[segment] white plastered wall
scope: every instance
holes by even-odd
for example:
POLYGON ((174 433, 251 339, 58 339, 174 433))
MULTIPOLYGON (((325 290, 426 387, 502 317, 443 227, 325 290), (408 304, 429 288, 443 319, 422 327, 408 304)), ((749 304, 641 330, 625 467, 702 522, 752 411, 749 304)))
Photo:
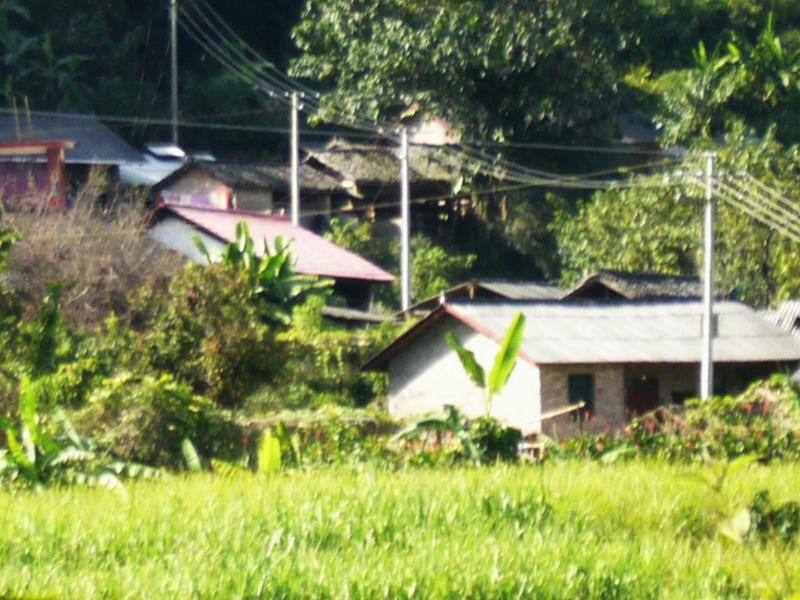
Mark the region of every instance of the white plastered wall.
POLYGON ((177 217, 166 216, 155 224, 149 231, 150 237, 160 243, 185 256, 196 263, 205 264, 205 259, 193 241, 194 236, 200 236, 213 260, 219 259, 224 249, 225 245, 217 239, 206 234, 177 217))
MULTIPOLYGON (((494 340, 476 332, 452 318, 446 317, 416 339, 389 362, 389 412, 399 418, 441 411, 446 404, 453 404, 472 418, 485 413, 483 392, 474 385, 465 372, 456 353, 447 345, 443 335, 450 329, 473 354, 488 374, 499 346, 494 340)), ((491 414, 507 425, 519 428, 525 433, 539 432, 540 426, 539 369, 520 358, 502 394, 494 399, 491 414)))

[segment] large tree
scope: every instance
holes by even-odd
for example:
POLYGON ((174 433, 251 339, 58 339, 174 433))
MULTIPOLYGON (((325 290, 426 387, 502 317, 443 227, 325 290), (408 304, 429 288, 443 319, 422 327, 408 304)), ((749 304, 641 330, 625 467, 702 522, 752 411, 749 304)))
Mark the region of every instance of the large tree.
MULTIPOLYGON (((697 176, 704 164, 696 156, 687 160, 682 170, 668 177, 663 174, 636 178, 633 182, 643 187, 598 192, 575 213, 565 212, 554 222, 565 281, 572 282, 599 267, 680 275, 697 275, 702 261, 704 188, 697 176)), ((800 245, 776 231, 758 222, 735 206, 723 201, 718 204, 716 246, 717 252, 715 285, 720 293, 737 295, 743 300, 759 306, 765 306, 779 300, 797 296, 800 292, 800 245)), ((783 194, 792 194, 797 185, 800 168, 800 151, 796 146, 786 148, 776 141, 771 130, 762 140, 746 134, 740 127, 726 136, 726 144, 720 148, 717 167, 723 190, 730 190, 729 186, 762 193, 744 174, 749 174, 783 194)))
MULTIPOLYGON (((658 78, 639 80, 638 85, 654 97, 666 143, 682 143, 695 156, 702 150, 718 150, 722 190, 732 184, 749 196, 765 193, 745 177, 749 174, 790 199, 789 203, 800 207, 795 191, 800 183, 800 129, 796 124, 800 111, 800 41, 789 34, 785 43, 776 32, 774 18, 770 14, 761 30, 748 36, 728 32, 726 42, 711 53, 704 42, 695 44, 692 66, 663 73, 658 78)), ((700 263, 702 190, 697 184, 679 184, 674 178, 665 183, 664 175, 637 178, 633 182, 655 186, 598 192, 576 212, 564 211, 555 225, 565 277, 568 281, 597 268, 606 267, 680 274, 696 274, 700 263)), ((717 243, 719 251, 717 284, 721 292, 738 294, 742 299, 762 306, 800 293, 800 257, 798 245, 729 204, 720 205, 717 243)), ((700 171, 704 166, 690 158, 683 167, 686 174, 700 171)))
POLYGON ((428 111, 440 114, 469 134, 500 139, 520 138, 532 134, 563 135, 568 133, 584 135, 606 129, 619 104, 620 64, 638 42, 636 33, 629 25, 637 15, 637 2, 569 0, 542 1, 451 0, 435 3, 419 0, 309 0, 293 35, 303 55, 293 64, 293 74, 316 80, 329 91, 322 99, 328 118, 350 115, 379 119, 396 116, 416 100, 428 111))

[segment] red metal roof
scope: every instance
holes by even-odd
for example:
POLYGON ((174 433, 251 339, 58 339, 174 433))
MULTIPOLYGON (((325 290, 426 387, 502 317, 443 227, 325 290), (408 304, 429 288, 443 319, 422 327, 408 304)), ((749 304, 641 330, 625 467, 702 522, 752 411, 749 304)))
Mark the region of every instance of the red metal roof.
POLYGON ((171 204, 165 204, 164 209, 224 242, 236 242, 236 227, 239 222, 245 222, 255 243, 256 249, 260 253, 262 245, 261 240, 266 239, 271 249, 278 235, 291 242, 290 251, 295 261, 294 269, 298 273, 340 279, 349 279, 385 283, 393 282, 394 276, 364 258, 340 247, 318 235, 301 227, 295 226, 285 218, 247 211, 213 209, 171 204))

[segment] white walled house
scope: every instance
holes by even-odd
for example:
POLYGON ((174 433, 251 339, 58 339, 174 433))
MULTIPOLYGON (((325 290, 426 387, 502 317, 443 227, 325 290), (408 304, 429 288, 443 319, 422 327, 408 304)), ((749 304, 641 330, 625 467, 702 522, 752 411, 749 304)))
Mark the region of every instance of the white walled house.
POLYGON ((371 302, 372 286, 377 285, 388 285, 395 279, 392 275, 366 259, 302 227, 293 225, 287 218, 251 211, 227 210, 179 205, 163 204, 156 213, 148 233, 152 239, 198 263, 204 264, 205 260, 194 241, 195 236, 202 240, 212 259, 216 260, 221 256, 227 244, 236 242, 236 228, 239 223, 245 223, 253 240, 256 253, 262 255, 264 240, 272 250, 278 237, 288 242, 295 273, 334 279, 334 292, 344 299, 350 308, 368 308, 371 302))
MULTIPOLYGON (((702 303, 683 302, 576 304, 542 302, 513 304, 444 303, 368 362, 364 369, 385 370, 389 376, 389 411, 396 418, 440 411, 446 404, 453 404, 470 416, 484 414, 483 393, 469 379, 456 355, 443 339, 446 332, 451 330, 488 370, 506 331, 517 311, 526 316, 524 337, 517 364, 504 391, 493 403, 492 416, 527 433, 545 432, 556 436, 573 434, 579 430, 598 431, 618 429, 632 417, 666 404, 679 403, 697 394, 699 375, 702 303), (586 404, 584 415, 549 416, 580 401, 586 404)), ((800 358, 800 341, 762 319, 750 307, 734 302, 716 303, 715 392, 732 394, 743 389, 753 380, 780 370, 793 370, 800 358)))

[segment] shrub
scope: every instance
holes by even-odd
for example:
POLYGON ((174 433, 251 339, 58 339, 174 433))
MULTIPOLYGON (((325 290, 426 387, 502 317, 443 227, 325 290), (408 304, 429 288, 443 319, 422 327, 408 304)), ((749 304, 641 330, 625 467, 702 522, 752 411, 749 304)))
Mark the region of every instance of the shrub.
POLYGON ((164 290, 148 289, 136 300, 132 323, 134 349, 126 357, 134 371, 168 373, 189 384, 194 393, 207 396, 222 406, 239 407, 247 395, 260 385, 271 380, 278 369, 282 367, 284 347, 276 341, 274 329, 262 321, 258 310, 251 302, 246 282, 216 263, 207 267, 188 265, 164 290))
POLYGON ((92 439, 80 435, 61 410, 41 411, 44 387, 41 381, 23 377, 20 386, 18 407, 14 419, 0 419, 0 425, 7 447, 0 450, 0 481, 22 487, 61 484, 77 484, 121 488, 121 483, 118 476, 139 477, 157 475, 155 471, 136 464, 115 460, 106 448, 92 439))
MULTIPOLYGON (((389 448, 388 441, 390 435, 398 425, 385 412, 368 409, 355 409, 330 405, 313 410, 281 411, 263 419, 251 421, 248 426, 250 438, 254 439, 260 431, 270 428, 285 431, 284 437, 296 435, 300 456, 287 456, 287 464, 294 463, 301 466, 367 462, 377 462, 387 465, 396 463, 397 454, 389 448)), ((284 453, 295 453, 290 444, 282 443, 284 453)))
POLYGON ((157 378, 149 375, 138 377, 128 373, 121 373, 104 381, 94 391, 86 407, 77 413, 76 421, 88 430, 95 431, 102 442, 107 444, 119 458, 151 465, 175 467, 183 465, 182 446, 183 439, 190 439, 204 457, 217 457, 229 460, 240 455, 243 450, 243 432, 227 414, 217 409, 210 400, 194 394, 190 386, 176 381, 167 374, 157 378))
POLYGON ((63 309, 66 320, 71 326, 89 330, 101 324, 111 311, 124 317, 130 309, 128 297, 152 279, 172 277, 186 260, 151 240, 147 233, 150 211, 142 208, 142 200, 115 190, 113 200, 101 207, 101 196, 109 191, 107 182, 97 182, 94 176, 80 192, 74 206, 68 211, 9 212, 3 219, 22 234, 22 239, 15 244, 9 253, 8 284, 29 303, 35 303, 46 294, 53 282, 59 282, 63 288, 63 309))
POLYGON ((384 396, 388 385, 387 376, 382 373, 363 373, 359 367, 389 339, 396 335, 399 326, 391 323, 355 330, 347 329, 324 320, 322 312, 324 305, 322 298, 313 298, 293 310, 290 328, 276 336, 283 349, 282 367, 272 383, 263 387, 247 399, 247 410, 253 413, 264 413, 284 409, 316 408, 329 404, 348 406, 364 406, 384 396))
POLYGON ((693 460, 707 455, 719 458, 731 458, 748 454, 756 455, 765 460, 780 458, 800 458, 800 394, 788 376, 782 374, 754 383, 738 397, 717 396, 705 401, 689 400, 684 407, 663 407, 635 419, 619 435, 602 434, 565 440, 560 449, 568 456, 597 456, 620 445, 628 446, 641 455, 674 460, 693 460))
POLYGON ((472 420, 470 427, 474 441, 482 453, 485 462, 506 461, 511 462, 517 460, 518 445, 522 438, 520 430, 504 426, 497 420, 491 417, 482 416, 472 420))

